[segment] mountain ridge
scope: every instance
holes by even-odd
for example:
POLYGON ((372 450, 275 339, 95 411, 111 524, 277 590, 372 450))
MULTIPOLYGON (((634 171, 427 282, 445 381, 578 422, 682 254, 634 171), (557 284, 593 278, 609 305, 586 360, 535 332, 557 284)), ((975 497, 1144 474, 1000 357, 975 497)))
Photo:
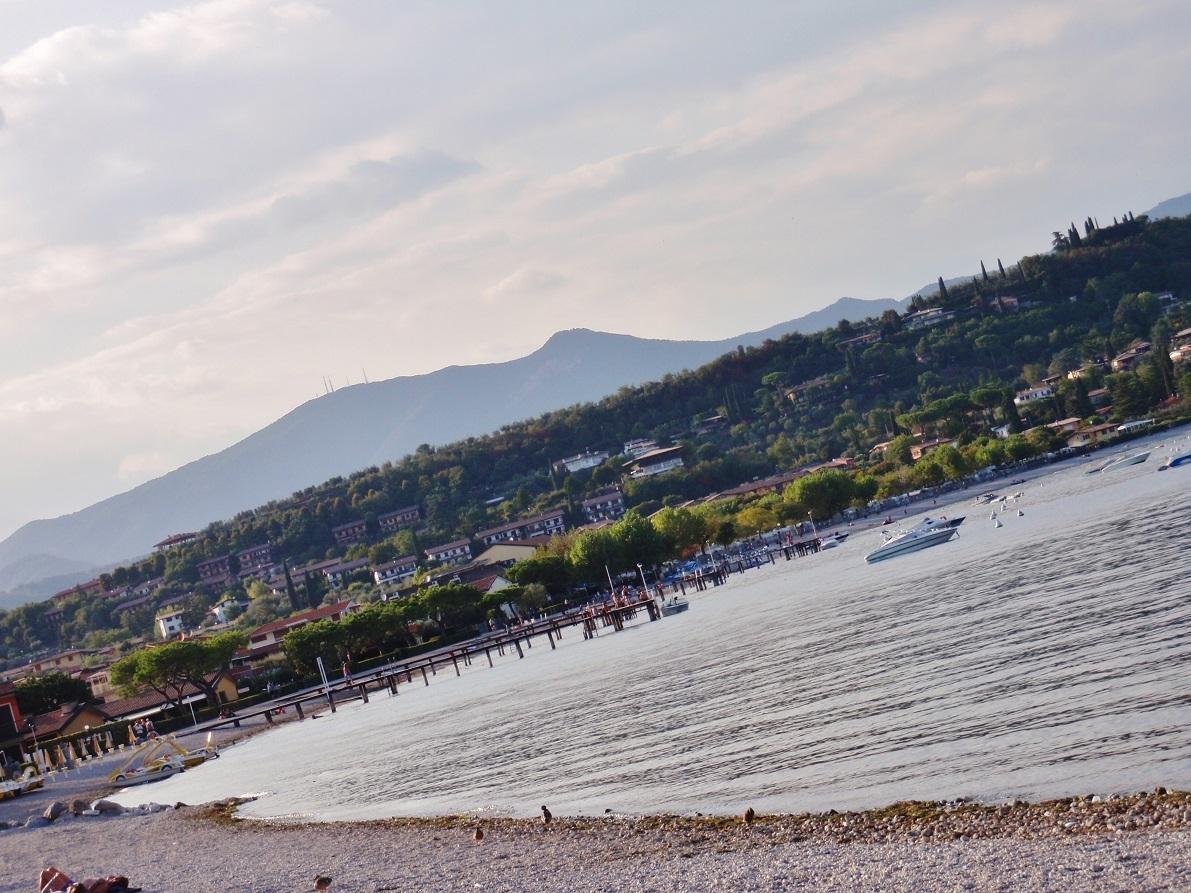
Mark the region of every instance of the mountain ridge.
MULTIPOLYGON (((39 581, 52 579, 57 588, 88 577, 92 569, 147 553, 155 542, 173 532, 201 527, 327 479, 405 456, 421 443, 441 444, 494 431, 505 425, 555 409, 601 399, 621 388, 697 367, 739 346, 757 345, 797 331, 815 332, 838 324, 905 308, 899 300, 842 298, 819 310, 760 330, 712 341, 676 341, 576 328, 556 332, 531 354, 505 362, 445 367, 433 372, 353 385, 303 403, 266 426, 223 449, 73 513, 30 521, 0 543, 0 581, 6 590, 20 589, 22 602, 39 581)), ((12 593, 0 593, 0 608, 13 603, 12 593)))

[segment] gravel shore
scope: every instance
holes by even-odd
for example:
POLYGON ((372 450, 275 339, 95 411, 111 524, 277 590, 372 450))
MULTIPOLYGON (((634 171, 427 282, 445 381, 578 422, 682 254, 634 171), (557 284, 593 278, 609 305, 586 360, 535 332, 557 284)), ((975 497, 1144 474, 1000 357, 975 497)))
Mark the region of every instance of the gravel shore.
POLYGON ((156 813, 93 818, 64 816, 48 826, 0 831, 0 893, 31 890, 36 872, 47 863, 81 874, 125 873, 148 891, 306 891, 315 873, 331 875, 334 891, 655 891, 926 891, 1185 891, 1191 888, 1191 796, 1164 792, 1113 798, 1086 798, 992 807, 969 804, 905 804, 863 813, 760 817, 749 827, 739 819, 683 817, 556 819, 549 828, 528 820, 483 820, 484 841, 474 841, 475 819, 455 818, 290 826, 235 820, 229 807, 187 807, 156 813))

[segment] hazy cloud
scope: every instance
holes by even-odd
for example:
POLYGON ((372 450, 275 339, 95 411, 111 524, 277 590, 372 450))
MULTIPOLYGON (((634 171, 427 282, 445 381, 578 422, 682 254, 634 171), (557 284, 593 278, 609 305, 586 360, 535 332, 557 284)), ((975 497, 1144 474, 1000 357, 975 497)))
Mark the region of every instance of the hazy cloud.
POLYGON ((1088 213, 1110 214, 1186 192, 1191 9, 1176 0, 1041 2, 801 3, 683 4, 681 12, 629 3, 508 7, 251 0, 87 6, 85 14, 31 2, 0 5, 0 421, 7 435, 0 447, 0 535, 27 518, 75 509, 233 441, 319 392, 324 374, 340 382, 364 366, 374 378, 519 356, 558 329, 585 326, 663 337, 722 337, 807 312, 841 295, 901 297, 940 275, 970 272, 982 256, 1010 259, 1046 246, 1052 228, 1088 213))

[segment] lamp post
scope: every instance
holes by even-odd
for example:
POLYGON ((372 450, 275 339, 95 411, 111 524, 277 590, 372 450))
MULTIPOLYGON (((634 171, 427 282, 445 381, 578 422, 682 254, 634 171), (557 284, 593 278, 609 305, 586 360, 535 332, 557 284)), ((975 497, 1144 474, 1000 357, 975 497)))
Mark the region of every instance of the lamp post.
POLYGON ((817 530, 814 523, 812 513, 808 510, 808 519, 810 522, 812 527, 812 531, 816 539, 818 538, 817 530))
POLYGON ((648 591, 648 585, 647 585, 643 570, 643 567, 641 563, 637 563, 637 565, 641 579, 643 588, 644 590, 648 591))

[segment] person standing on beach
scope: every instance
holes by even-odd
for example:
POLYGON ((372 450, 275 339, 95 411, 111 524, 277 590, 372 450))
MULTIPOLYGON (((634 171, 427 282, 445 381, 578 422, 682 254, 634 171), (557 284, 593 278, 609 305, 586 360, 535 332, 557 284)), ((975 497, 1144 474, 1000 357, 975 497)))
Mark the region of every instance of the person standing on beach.
POLYGON ((349 651, 345 655, 342 665, 342 669, 343 677, 347 684, 351 684, 353 683, 350 665, 351 661, 351 656, 349 651))

